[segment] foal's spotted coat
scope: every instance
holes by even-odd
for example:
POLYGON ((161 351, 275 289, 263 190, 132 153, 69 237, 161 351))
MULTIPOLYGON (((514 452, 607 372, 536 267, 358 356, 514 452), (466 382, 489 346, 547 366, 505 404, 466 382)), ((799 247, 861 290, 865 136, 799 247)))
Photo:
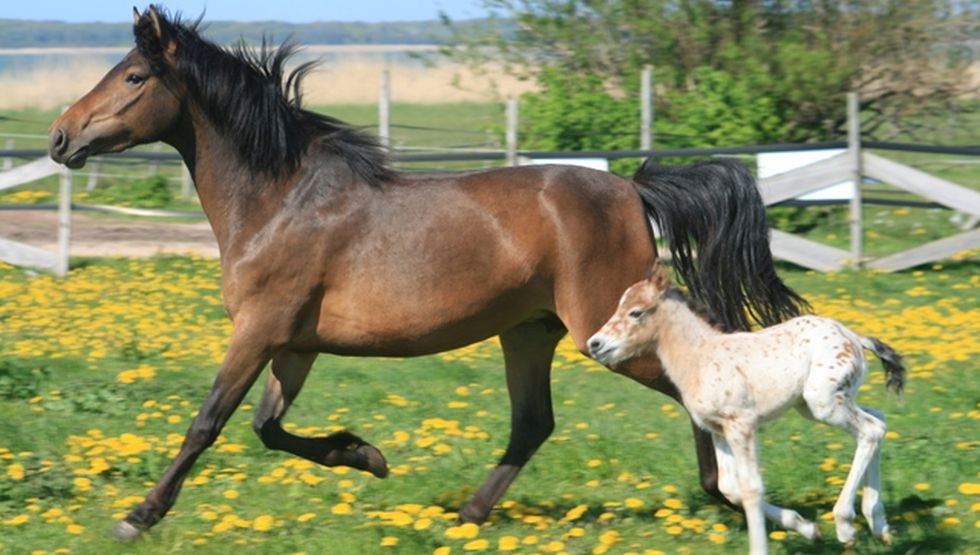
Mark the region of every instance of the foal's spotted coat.
POLYGON ((764 490, 759 470, 757 427, 794 407, 805 416, 848 431, 858 440, 852 466, 833 512, 839 541, 850 544, 855 540, 853 505, 860 480, 864 479, 862 510, 873 534, 888 544, 891 540, 880 492, 880 444, 886 430, 882 412, 856 406, 854 399, 866 373, 865 348, 874 352, 884 362, 888 388, 901 393, 905 373, 899 354, 880 341, 857 334, 834 320, 806 315, 756 332, 722 333, 693 311, 679 292, 670 288, 667 270, 657 262, 649 279, 634 284, 624 294, 615 315, 588 341, 591 355, 609 366, 645 354, 658 354, 668 377, 674 382, 693 421, 713 435, 719 470, 720 490, 731 500, 744 506, 753 554, 766 552, 765 516, 811 539, 820 538, 818 527, 795 512, 763 502, 764 490))

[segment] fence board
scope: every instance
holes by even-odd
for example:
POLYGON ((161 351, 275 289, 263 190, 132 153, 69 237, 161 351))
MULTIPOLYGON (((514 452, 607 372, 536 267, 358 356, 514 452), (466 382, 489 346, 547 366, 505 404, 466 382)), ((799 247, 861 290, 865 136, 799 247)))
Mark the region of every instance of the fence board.
POLYGON ((820 271, 837 271, 843 268, 844 264, 851 256, 847 251, 805 239, 789 233, 773 229, 771 233, 771 249, 774 257, 788 261, 798 265, 820 271))
POLYGON ((800 196, 807 193, 853 179, 846 152, 791 171, 759 179, 760 192, 766 205, 771 205, 800 196))
POLYGON ((42 249, 1 238, 0 239, 0 260, 13 265, 34 267, 48 271, 55 272, 59 269, 60 265, 58 258, 55 254, 42 249))
POLYGON ((4 172, 0 173, 0 190, 14 187, 18 185, 47 177, 61 172, 63 168, 47 157, 44 157, 4 172))
POLYGON ((890 271, 902 270, 948 257, 960 252, 972 249, 980 248, 980 228, 970 231, 927 243, 901 252, 879 258, 869 263, 868 266, 873 268, 890 271))
POLYGON ((865 153, 863 159, 864 171, 865 175, 893 185, 913 193, 933 200, 954 209, 976 215, 980 215, 980 194, 963 186, 934 176, 921 171, 873 154, 865 153))

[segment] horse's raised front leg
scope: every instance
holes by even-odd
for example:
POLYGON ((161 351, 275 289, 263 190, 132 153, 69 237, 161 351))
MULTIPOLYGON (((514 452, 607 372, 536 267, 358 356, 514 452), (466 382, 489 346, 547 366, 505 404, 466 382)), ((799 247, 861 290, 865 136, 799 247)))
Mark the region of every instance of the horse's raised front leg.
POLYGON ((379 450, 349 432, 338 432, 329 436, 308 438, 294 435, 284 430, 281 425, 282 419, 304 384, 317 354, 313 352, 282 351, 273 357, 271 369, 261 403, 253 421, 254 429, 266 447, 287 452, 325 466, 347 466, 370 472, 381 479, 388 475, 387 463, 379 450))
POLYGON ((739 493, 744 510, 749 536, 750 554, 755 555, 764 555, 767 551, 767 537, 765 521, 765 513, 764 488, 759 465, 759 452, 756 422, 733 420, 725 425, 724 437, 730 447, 736 471, 739 493))
POLYGON ((459 517, 462 521, 480 523, 484 522, 492 509, 534 453, 553 431, 554 421, 551 396, 550 375, 551 364, 556 346, 565 333, 565 329, 556 318, 523 323, 500 335, 506 369, 507 384, 511 402, 511 434, 507 449, 501 460, 474 496, 459 512, 459 517))
POLYGON ((267 341, 265 331, 254 328, 237 328, 232 336, 229 347, 209 395, 203 403, 188 430, 181 448, 160 479, 144 500, 116 525, 113 533, 120 541, 129 541, 136 538, 145 530, 157 523, 175 503, 183 482, 197 459, 217 438, 226 423, 271 357, 272 348, 267 341))

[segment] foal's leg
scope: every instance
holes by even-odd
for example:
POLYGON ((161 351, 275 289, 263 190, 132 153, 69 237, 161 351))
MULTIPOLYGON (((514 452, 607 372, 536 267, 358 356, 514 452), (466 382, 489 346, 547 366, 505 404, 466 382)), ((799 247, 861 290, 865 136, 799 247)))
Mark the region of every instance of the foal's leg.
POLYGON ((809 409, 815 419, 846 431, 856 438, 857 445, 851 467, 841 492, 833 509, 838 540, 849 546, 855 544, 856 531, 853 526, 855 497, 860 483, 870 465, 886 431, 885 423, 857 407, 853 401, 853 397, 846 392, 838 391, 831 395, 818 398, 805 394, 809 409))
MULTIPOLYGON (((741 503, 741 499, 735 459, 730 447, 724 437, 712 434, 716 452, 716 458, 718 466, 718 481, 719 489, 723 495, 734 503, 741 503)), ((763 508, 766 518, 778 524, 785 529, 793 530, 810 540, 820 539, 821 537, 817 524, 804 518, 795 511, 763 502, 763 508)))
MULTIPOLYGON (((881 473, 880 469, 881 447, 880 442, 873 453, 864 477, 865 486, 863 490, 862 501, 862 512, 870 527, 873 535, 880 538, 883 543, 891 544, 892 536, 885 517, 885 510, 881 495, 881 473)), ((884 413, 876 409, 861 407, 864 412, 884 423, 885 419, 884 413)))
POLYGON ((158 482, 151 490, 143 502, 136 506, 114 529, 115 536, 121 541, 129 541, 138 537, 142 531, 156 524, 175 503, 183 482, 197 459, 216 439, 227 421, 253 384, 272 354, 272 347, 264 340, 268 335, 264 329, 236 328, 232 336, 229 347, 210 393, 203 403, 188 430, 181 448, 158 482))
POLYGON ((757 555, 767 553, 767 539, 764 510, 764 488, 759 467, 758 442, 755 422, 735 420, 725 424, 724 437, 730 447, 734 459, 741 500, 745 513, 749 536, 750 554, 757 555))
POLYGON ((380 478, 386 477, 388 470, 385 460, 379 450, 349 432, 339 432, 326 437, 305 438, 294 435, 282 429, 281 420, 301 389, 318 353, 311 352, 282 351, 274 357, 265 390, 258 410, 253 420, 253 427, 266 447, 287 452, 325 466, 346 466, 368 471, 380 478))
POLYGON ((507 449, 499 463, 474 496, 459 512, 459 518, 465 522, 482 523, 533 454, 552 432, 554 427, 550 382, 550 370, 555 348, 565 333, 565 329, 557 319, 528 321, 500 335, 505 361, 507 384, 511 402, 511 434, 507 449))

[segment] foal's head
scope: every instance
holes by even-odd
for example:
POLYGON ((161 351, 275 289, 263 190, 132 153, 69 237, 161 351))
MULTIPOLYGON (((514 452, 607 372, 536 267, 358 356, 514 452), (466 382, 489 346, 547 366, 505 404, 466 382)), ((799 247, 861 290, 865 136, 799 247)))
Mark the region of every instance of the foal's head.
POLYGON ((167 67, 173 67, 175 50, 174 27, 152 5, 141 15, 134 9, 134 33, 136 37, 136 47, 126 55, 124 59, 109 71, 93 89, 73 105, 52 124, 49 148, 51 158, 74 169, 82 167, 89 156, 107 152, 118 152, 136 145, 155 141, 161 138, 174 126, 180 114, 183 94, 175 84, 166 79, 167 67))
POLYGON ((656 313, 665 297, 670 286, 670 280, 667 268, 657 260, 654 264, 649 277, 632 285, 625 291, 613 316, 588 341, 590 355, 604 365, 611 366, 632 358, 648 353, 656 348, 657 337, 660 326, 656 313))

